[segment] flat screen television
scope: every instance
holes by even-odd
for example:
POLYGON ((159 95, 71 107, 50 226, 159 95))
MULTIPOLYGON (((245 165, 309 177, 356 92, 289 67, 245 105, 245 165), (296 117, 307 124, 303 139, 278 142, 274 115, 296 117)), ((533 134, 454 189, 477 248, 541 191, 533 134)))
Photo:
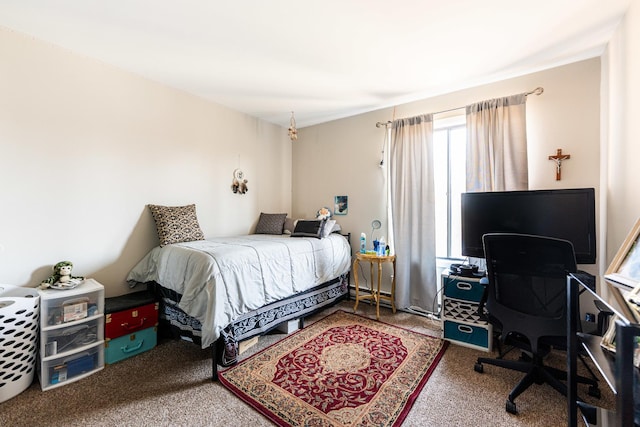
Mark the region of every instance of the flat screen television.
POLYGON ((573 189, 490 192, 479 192, 463 193, 461 197, 462 255, 469 257, 484 258, 482 236, 487 233, 496 232, 506 232, 546 236, 564 239, 573 243, 577 264, 596 264, 595 206, 595 192, 593 188, 573 189))

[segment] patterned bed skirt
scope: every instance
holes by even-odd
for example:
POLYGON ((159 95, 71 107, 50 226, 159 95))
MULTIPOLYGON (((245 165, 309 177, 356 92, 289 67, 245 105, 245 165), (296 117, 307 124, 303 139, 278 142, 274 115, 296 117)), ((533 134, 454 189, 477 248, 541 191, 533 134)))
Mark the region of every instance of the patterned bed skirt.
MULTIPOLYGON (((331 305, 348 296, 348 273, 307 291, 267 305, 244 315, 225 328, 217 344, 216 355, 218 365, 225 366, 231 366, 237 362, 239 342, 257 335, 261 335, 288 321, 308 316, 325 307, 331 305)), ((159 336, 167 338, 178 338, 201 345, 201 323, 181 310, 178 305, 181 295, 175 292, 155 283, 149 283, 148 288, 153 290, 160 304, 159 311, 159 336)))

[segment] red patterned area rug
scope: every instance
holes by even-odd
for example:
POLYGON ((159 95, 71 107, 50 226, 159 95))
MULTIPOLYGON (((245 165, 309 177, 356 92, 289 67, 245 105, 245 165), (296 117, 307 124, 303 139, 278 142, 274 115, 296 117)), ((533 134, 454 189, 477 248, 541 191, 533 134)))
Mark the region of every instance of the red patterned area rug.
POLYGON ((220 382, 238 396, 279 426, 396 426, 400 425, 446 349, 447 341, 342 311, 338 311, 306 327, 219 374, 220 382))

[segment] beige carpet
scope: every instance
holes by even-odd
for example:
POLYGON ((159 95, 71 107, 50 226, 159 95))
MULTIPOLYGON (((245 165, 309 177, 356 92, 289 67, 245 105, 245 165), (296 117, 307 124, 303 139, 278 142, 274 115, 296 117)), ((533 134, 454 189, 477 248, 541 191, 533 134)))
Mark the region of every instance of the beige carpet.
MULTIPOLYGON (((258 427, 271 425, 269 421, 219 384, 210 382, 211 365, 209 353, 190 343, 181 341, 164 341, 151 351, 112 365, 87 378, 43 393, 37 380, 23 393, 0 404, 0 426, 216 426, 221 425, 258 427)), ((505 400, 512 387, 522 375, 487 365, 483 374, 474 373, 473 366, 476 358, 486 353, 451 344, 417 399, 403 425, 409 426, 561 426, 567 423, 567 400, 547 385, 534 385, 516 400, 520 413, 514 416, 505 412, 505 400)), ((420 332, 440 336, 439 324, 419 316, 403 313, 392 315, 390 310, 381 308, 381 320, 420 332)), ((242 354, 243 358, 283 338, 283 333, 260 337, 259 344, 242 354)), ((338 308, 348 311, 352 310, 353 302, 345 302, 326 310, 307 322, 319 319, 338 308)), ((603 382, 601 405, 612 407, 613 397, 603 382)), ((375 311, 367 304, 360 304, 358 312, 375 319, 375 311)), ((551 354, 549 362, 561 365, 565 362, 557 355, 551 354)), ((579 392, 586 396, 586 389, 580 388, 579 392)))

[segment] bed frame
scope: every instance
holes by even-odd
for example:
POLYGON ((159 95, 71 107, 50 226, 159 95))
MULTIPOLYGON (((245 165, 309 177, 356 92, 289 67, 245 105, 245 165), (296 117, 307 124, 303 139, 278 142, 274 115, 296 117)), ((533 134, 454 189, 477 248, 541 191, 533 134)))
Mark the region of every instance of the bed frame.
MULTIPOLYGON (((304 327, 304 318, 313 314, 344 299, 349 299, 349 272, 343 275, 309 290, 269 304, 244 315, 225 328, 216 342, 210 346, 212 357, 212 381, 216 381, 218 377, 218 365, 227 367, 237 363, 239 352, 239 343, 252 337, 264 334, 284 323, 293 320, 298 320, 300 329, 304 327)), ((198 320, 190 316, 177 306, 181 296, 174 291, 163 287, 155 282, 149 282, 147 288, 153 291, 159 303, 159 336, 190 341, 196 344, 201 345, 201 325, 198 320)))
MULTIPOLYGON (((308 290, 268 304, 243 315, 228 325, 222 330, 219 338, 210 346, 212 358, 212 381, 216 381, 218 377, 218 366, 227 367, 237 363, 239 354, 239 343, 250 338, 266 333, 286 322, 297 320, 300 328, 304 327, 304 318, 313 314, 344 299, 349 299, 350 269, 342 275, 308 290)), ((156 299, 159 303, 159 313, 158 336, 164 338, 182 339, 202 346, 202 325, 200 321, 189 315, 178 307, 182 295, 155 282, 146 282, 146 288, 154 293, 156 299)), ((350 245, 350 233, 340 233, 347 241, 350 245)))
MULTIPOLYGON (((218 380, 218 365, 227 367, 237 363, 239 354, 239 343, 255 336, 263 335, 284 323, 293 320, 298 320, 300 329, 304 327, 304 318, 314 314, 344 299, 349 300, 349 283, 352 272, 348 271, 342 275, 308 290, 271 303, 240 317, 223 329, 219 338, 210 346, 212 363, 211 381, 218 380)), ((178 304, 182 296, 178 293, 155 282, 146 282, 147 289, 153 292, 159 304, 158 335, 164 338, 181 339, 202 345, 202 324, 179 308, 178 304)), ((350 244, 351 238, 351 233, 340 233, 350 244)))

